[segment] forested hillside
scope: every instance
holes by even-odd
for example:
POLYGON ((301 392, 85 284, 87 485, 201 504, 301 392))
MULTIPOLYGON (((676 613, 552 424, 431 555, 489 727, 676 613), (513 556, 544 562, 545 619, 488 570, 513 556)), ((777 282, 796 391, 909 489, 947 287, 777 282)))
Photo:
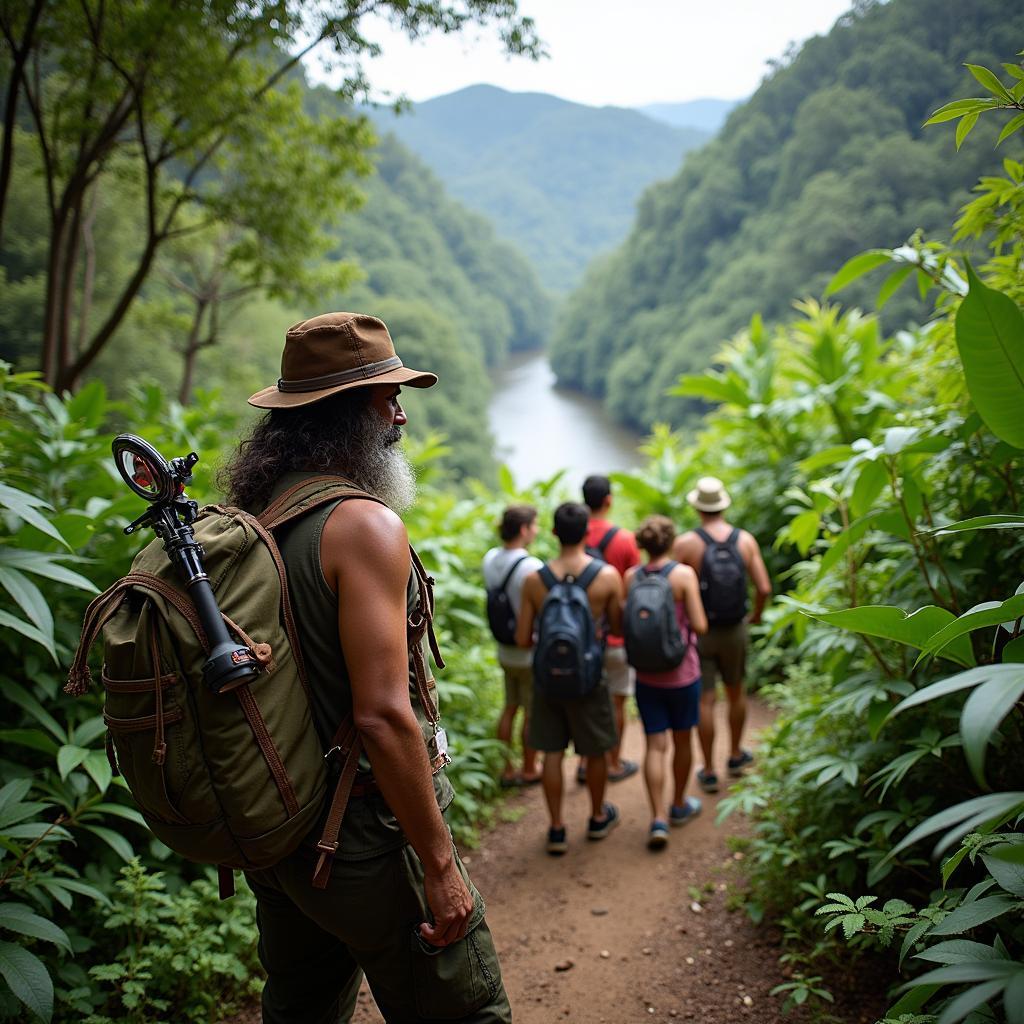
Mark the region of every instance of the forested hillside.
MULTIPOLYGON (((549 328, 550 300, 524 257, 483 219, 446 195, 443 184, 408 150, 392 137, 383 137, 347 170, 348 209, 329 230, 323 257, 305 266, 301 238, 292 261, 261 287, 234 254, 253 242, 238 227, 194 235, 165 247, 126 317, 88 374, 98 376, 120 397, 139 384, 156 382, 188 403, 196 387, 222 389, 226 403, 244 403, 245 396, 277 378, 283 333, 291 323, 324 309, 359 309, 382 315, 392 328, 400 352, 409 364, 429 366, 441 375, 442 386, 418 397, 410 411, 413 436, 439 431, 454 441, 445 463, 458 475, 488 476, 493 470, 492 438, 458 396, 473 395, 482 405, 489 390, 487 367, 497 365, 511 349, 541 346, 549 328)), ((0 357, 21 369, 38 369, 43 326, 41 313, 46 286, 46 225, 37 149, 27 121, 17 135, 22 160, 15 166, 0 263, 0 357)), ((79 343, 87 326, 106 314, 133 268, 145 210, 134 183, 113 176, 98 179, 91 192, 88 241, 92 271, 75 284, 79 343)), ((351 119, 351 109, 326 88, 311 89, 293 74, 304 112, 318 125, 344 124, 367 144, 373 136, 351 119)))
MULTIPOLYGON (((997 66, 1024 46, 1024 8, 997 0, 893 0, 889 3, 860 3, 825 36, 809 40, 789 65, 776 69, 748 102, 733 112, 719 137, 689 158, 671 181, 651 187, 643 197, 631 235, 617 251, 593 265, 564 308, 552 342, 552 364, 561 382, 603 397, 617 418, 642 426, 666 419, 679 423, 688 417, 684 400, 663 394, 680 373, 703 369, 718 343, 760 311, 768 320, 784 317, 794 296, 820 296, 831 274, 850 256, 868 247, 898 245, 918 229, 941 237, 967 194, 963 184, 999 167, 1002 154, 992 150, 998 128, 982 123, 983 138, 952 161, 950 138, 921 128, 929 113, 946 101, 971 92, 963 61, 997 66)), ((885 323, 892 327, 924 312, 910 292, 898 294, 885 308, 885 323)), ((875 284, 862 283, 847 296, 853 302, 873 299, 875 284)))
POLYGON ((547 286, 562 293, 577 284, 587 263, 600 251, 618 243, 627 233, 642 188, 674 172, 683 154, 706 141, 708 133, 659 123, 636 111, 612 107, 594 108, 538 93, 511 93, 493 86, 477 85, 421 103, 397 117, 386 111, 374 111, 376 122, 392 131, 435 170, 455 197, 489 217, 501 235, 515 243, 529 258, 547 286))

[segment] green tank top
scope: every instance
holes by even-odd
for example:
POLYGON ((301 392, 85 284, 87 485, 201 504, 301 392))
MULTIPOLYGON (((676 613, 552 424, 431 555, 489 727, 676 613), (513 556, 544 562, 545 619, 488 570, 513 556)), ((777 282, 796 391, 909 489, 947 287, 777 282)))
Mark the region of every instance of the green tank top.
MULTIPOLYGON (((320 559, 320 540, 326 520, 340 502, 334 502, 301 518, 278 531, 278 540, 287 573, 291 601, 310 684, 313 718, 323 749, 327 750, 340 722, 353 710, 351 685, 338 635, 338 599, 325 580, 320 559)), ((392 812, 379 793, 351 799, 345 813, 336 860, 362 860, 402 847, 407 840, 392 812)), ((413 661, 410 653, 408 671, 410 700, 426 743, 433 732, 417 690, 413 661)), ((455 795, 443 769, 433 777, 435 796, 441 811, 446 810, 455 795)), ((277 482, 273 497, 316 473, 288 473, 277 482)), ((411 568, 407 592, 407 613, 416 607, 419 593, 418 582, 411 568)), ((436 705, 439 701, 435 682, 428 668, 428 687, 436 705)), ((360 762, 361 771, 373 771, 365 751, 360 762)), ((424 638, 424 662, 429 666, 424 638)), ((335 786, 328 785, 328 802, 335 786)), ((312 834, 319 836, 320 826, 312 834)))

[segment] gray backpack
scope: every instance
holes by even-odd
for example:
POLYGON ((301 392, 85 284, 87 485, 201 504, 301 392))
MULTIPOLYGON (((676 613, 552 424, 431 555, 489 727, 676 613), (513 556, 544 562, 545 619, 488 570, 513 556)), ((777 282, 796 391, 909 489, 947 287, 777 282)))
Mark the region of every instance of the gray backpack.
POLYGON ((653 672, 669 671, 681 665, 690 644, 680 629, 676 614, 673 592, 667 577, 678 563, 670 561, 658 570, 651 572, 641 566, 634 575, 625 606, 623 629, 628 664, 640 671, 653 672))

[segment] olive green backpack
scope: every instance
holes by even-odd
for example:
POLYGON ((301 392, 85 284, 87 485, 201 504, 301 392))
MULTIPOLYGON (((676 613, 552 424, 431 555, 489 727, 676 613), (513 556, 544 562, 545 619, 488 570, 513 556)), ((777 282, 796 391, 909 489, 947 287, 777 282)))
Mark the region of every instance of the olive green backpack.
MULTIPOLYGON (((255 681, 213 692, 202 683, 206 638, 192 603, 159 540, 154 540, 135 557, 130 573, 94 600, 86 611, 80 644, 69 674, 67 692, 80 696, 92 681, 86 658, 102 630, 107 752, 113 770, 123 776, 154 835, 186 859, 220 866, 222 896, 231 894, 231 869, 260 869, 272 865, 291 852, 316 825, 325 807, 328 778, 323 750, 311 716, 309 686, 290 605, 285 568, 273 535, 279 527, 328 503, 350 497, 375 498, 337 477, 314 477, 285 492, 257 518, 237 508, 214 505, 203 508, 193 527, 204 552, 205 567, 229 632, 251 649, 264 669, 255 681)), ((325 886, 339 838, 340 824, 358 766, 361 744, 349 716, 330 744, 343 765, 321 840, 314 885, 325 886)), ((430 582, 422 573, 421 588, 426 624, 410 642, 430 630, 430 582)))

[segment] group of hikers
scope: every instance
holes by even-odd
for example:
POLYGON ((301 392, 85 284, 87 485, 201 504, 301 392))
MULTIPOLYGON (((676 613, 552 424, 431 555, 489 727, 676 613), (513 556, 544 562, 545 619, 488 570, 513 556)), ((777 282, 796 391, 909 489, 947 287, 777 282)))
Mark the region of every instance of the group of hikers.
MULTIPOLYGON (((431 388, 437 375, 403 366, 385 323, 369 314, 325 313, 294 325, 286 334, 279 379, 248 399, 261 413, 219 475, 228 503, 198 510, 178 485, 156 495, 144 462, 121 461, 122 476, 151 501, 166 500, 161 539, 177 551, 195 531, 188 563, 206 591, 186 590, 157 541, 141 551, 128 575, 92 601, 66 690, 87 692, 89 646, 103 632, 106 748, 156 836, 185 858, 219 866, 224 895, 239 868, 256 898, 264 1024, 330 1024, 351 1020, 364 975, 384 1019, 392 1024, 443 1020, 508 1024, 512 1016, 483 903, 459 856, 443 814, 455 795, 444 768, 451 762, 429 658, 444 667, 432 627, 434 582, 410 546, 401 515, 415 500, 415 476, 402 449, 402 387, 431 388), (231 630, 229 666, 196 615, 203 592, 208 621, 231 630), (208 672, 211 664, 226 666, 232 681, 222 687, 208 672)), ((542 778, 551 813, 548 849, 563 853, 568 837, 561 816, 562 756, 572 741, 593 803, 587 835, 600 840, 618 823, 617 811, 604 797, 607 780, 628 778, 638 768, 620 755, 626 701, 634 688, 649 740, 645 769, 655 826, 690 820, 699 806, 685 796, 690 742, 703 677, 700 720, 706 758, 698 778, 707 790, 715 787, 710 708, 716 671, 721 671, 732 709, 733 739, 728 768, 739 772, 750 757, 740 748, 745 630, 740 599, 725 621, 709 593, 701 604, 697 581, 725 581, 741 572, 756 583, 755 620, 768 594, 768 578, 753 538, 724 522, 728 498, 718 481, 702 480, 690 499, 704 519, 702 530, 679 538, 664 517, 648 517, 634 536, 608 522, 612 491, 597 477, 585 487, 586 505, 564 504, 553 517, 561 551, 546 567, 527 553, 539 526, 533 509, 509 508, 485 570, 492 587, 509 697, 500 732, 509 737, 517 707, 529 708, 522 771, 506 777, 526 783, 542 778), (671 731, 676 750, 670 807, 664 805, 661 767, 671 731), (657 589, 671 596, 673 630, 667 632, 657 589)))
POLYGON ((701 812, 701 800, 687 793, 692 767, 691 731, 697 727, 703 759, 695 780, 704 793, 718 793, 720 782, 714 754, 716 688, 720 677, 728 700, 730 748, 724 767, 731 778, 740 776, 753 757, 742 745, 746 714, 744 682, 749 623, 758 623, 772 586, 756 539, 724 518, 731 499, 719 478, 702 477, 686 499, 702 520, 699 528, 678 535, 671 518, 657 514, 647 516, 634 534, 610 521, 612 490, 608 477, 594 474, 582 484, 582 503, 565 502, 554 511, 553 529, 560 551, 546 565, 528 551, 540 531, 537 510, 526 504, 505 508, 499 528, 502 543, 487 552, 482 564, 488 615, 505 679, 505 702, 496 733, 511 749, 517 712, 523 711, 519 735, 522 765, 516 770, 509 755, 501 781, 503 786, 542 784, 550 818, 546 850, 557 857, 568 851, 568 830, 563 818, 564 756, 571 742, 578 759, 576 780, 588 788, 591 804, 586 839, 601 840, 620 823, 618 808, 605 798, 607 785, 636 775, 639 765, 621 756, 629 697, 634 696, 646 739, 643 774, 651 816, 646 845, 654 851, 667 846, 671 826, 683 826, 701 812), (666 786, 666 762, 671 748, 670 785, 666 786), (752 584, 755 602, 750 610, 747 593, 752 584))

